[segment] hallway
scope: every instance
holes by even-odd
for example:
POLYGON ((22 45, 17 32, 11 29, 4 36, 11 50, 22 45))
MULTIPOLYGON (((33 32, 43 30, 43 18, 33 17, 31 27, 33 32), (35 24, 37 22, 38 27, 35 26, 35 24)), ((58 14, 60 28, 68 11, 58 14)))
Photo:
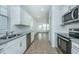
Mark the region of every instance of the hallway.
POLYGON ((57 54, 57 52, 55 48, 52 48, 50 44, 49 45, 48 37, 48 33, 38 33, 35 37, 35 39, 33 43, 30 47, 26 52, 26 54, 57 54))

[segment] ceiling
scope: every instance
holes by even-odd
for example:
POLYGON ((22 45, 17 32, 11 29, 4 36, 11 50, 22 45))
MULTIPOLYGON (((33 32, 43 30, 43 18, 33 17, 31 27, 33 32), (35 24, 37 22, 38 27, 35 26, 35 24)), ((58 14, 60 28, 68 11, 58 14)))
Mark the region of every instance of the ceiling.
POLYGON ((49 10, 50 9, 50 5, 24 5, 24 6, 26 9, 31 15, 32 16, 36 19, 47 19, 49 10))

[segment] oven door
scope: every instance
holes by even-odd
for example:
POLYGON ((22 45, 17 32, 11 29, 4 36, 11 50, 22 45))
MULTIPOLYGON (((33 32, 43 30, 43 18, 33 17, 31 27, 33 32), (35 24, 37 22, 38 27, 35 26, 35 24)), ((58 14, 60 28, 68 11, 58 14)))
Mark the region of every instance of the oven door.
POLYGON ((71 41, 61 36, 58 36, 57 43, 59 49, 65 54, 71 54, 71 41))

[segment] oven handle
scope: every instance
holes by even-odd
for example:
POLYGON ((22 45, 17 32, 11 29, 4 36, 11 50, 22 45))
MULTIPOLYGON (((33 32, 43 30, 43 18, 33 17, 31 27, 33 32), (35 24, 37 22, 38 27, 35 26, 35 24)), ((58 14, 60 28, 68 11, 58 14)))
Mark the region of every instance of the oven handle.
POLYGON ((66 41, 70 41, 68 40, 67 39, 60 36, 59 37, 66 41))

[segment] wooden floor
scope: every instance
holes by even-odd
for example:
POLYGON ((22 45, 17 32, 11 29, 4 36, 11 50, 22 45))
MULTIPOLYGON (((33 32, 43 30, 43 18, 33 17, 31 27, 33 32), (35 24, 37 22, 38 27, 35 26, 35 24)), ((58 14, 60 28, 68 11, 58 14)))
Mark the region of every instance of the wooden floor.
POLYGON ((26 54, 57 54, 57 52, 55 48, 52 48, 50 44, 49 45, 48 37, 48 33, 38 33, 35 37, 35 39, 33 43, 30 47, 26 52, 26 54))

